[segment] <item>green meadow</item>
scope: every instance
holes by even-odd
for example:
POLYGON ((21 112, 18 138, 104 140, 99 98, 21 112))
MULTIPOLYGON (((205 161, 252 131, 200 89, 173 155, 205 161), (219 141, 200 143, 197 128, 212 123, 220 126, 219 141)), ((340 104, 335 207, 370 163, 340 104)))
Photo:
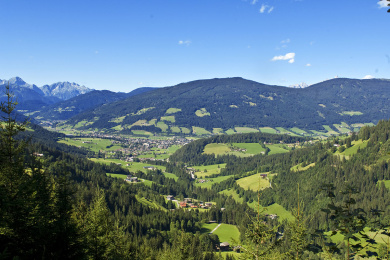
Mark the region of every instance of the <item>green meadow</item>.
POLYGON ((263 178, 260 177, 261 174, 265 174, 269 175, 269 173, 267 172, 265 173, 259 173, 246 177, 236 180, 236 183, 244 189, 246 190, 249 189, 253 191, 257 191, 265 189, 270 187, 270 183, 268 179, 268 177, 263 179, 263 178))
POLYGON ((114 151, 120 149, 122 149, 122 147, 118 145, 113 145, 112 147, 108 147, 113 144, 110 140, 106 139, 94 138, 66 138, 59 141, 57 142, 62 143, 63 143, 67 145, 70 145, 78 147, 83 147, 95 152, 98 152, 99 150, 114 151))
POLYGON ((217 183, 219 183, 233 177, 234 176, 231 175, 227 176, 221 176, 214 178, 206 178, 204 179, 209 181, 208 182, 202 183, 195 183, 195 187, 196 186, 204 188, 211 189, 212 184, 217 183))
POLYGON ((219 174, 221 170, 222 169, 226 167, 226 163, 222 164, 219 164, 203 166, 195 166, 191 168, 194 168, 196 170, 195 175, 199 178, 204 178, 210 176, 210 175, 219 174))
POLYGON ((259 132, 259 130, 254 128, 246 127, 235 127, 235 131, 238 133, 250 133, 259 132))

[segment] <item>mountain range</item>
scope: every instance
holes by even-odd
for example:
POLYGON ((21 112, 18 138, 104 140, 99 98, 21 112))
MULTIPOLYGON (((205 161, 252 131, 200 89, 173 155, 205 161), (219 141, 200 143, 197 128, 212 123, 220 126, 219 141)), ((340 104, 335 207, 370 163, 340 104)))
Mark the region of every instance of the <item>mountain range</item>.
MULTIPOLYGON (((265 127, 298 128, 308 130, 324 130, 324 126, 343 123, 350 124, 376 123, 379 119, 390 119, 390 81, 385 79, 367 79, 363 80, 343 78, 337 78, 325 81, 307 87, 301 86, 295 87, 272 86, 241 78, 224 78, 193 81, 163 88, 140 88, 128 93, 117 93, 106 90, 92 90, 74 83, 61 82, 41 87, 27 83, 18 77, 5 81, 0 81, 0 87, 9 84, 18 101, 18 110, 33 119, 40 121, 51 121, 66 120, 65 125, 82 129, 96 129, 108 132, 132 133, 136 130, 143 130, 154 133, 158 132, 190 134, 195 134, 200 129, 206 133, 218 133, 239 127, 256 128, 265 127)), ((4 94, 0 99, 4 100, 4 94)))
MULTIPOLYGON (((80 86, 79 84, 66 82, 60 82, 49 85, 45 85, 41 87, 36 86, 35 84, 31 84, 27 83, 19 77, 15 77, 8 80, 0 80, 0 88, 4 90, 4 87, 8 85, 11 91, 16 98, 18 102, 18 110, 23 110, 26 112, 35 111, 45 106, 83 94, 93 91, 85 86, 80 86)), ((3 91, 0 95, 0 101, 4 101, 7 97, 3 91)))

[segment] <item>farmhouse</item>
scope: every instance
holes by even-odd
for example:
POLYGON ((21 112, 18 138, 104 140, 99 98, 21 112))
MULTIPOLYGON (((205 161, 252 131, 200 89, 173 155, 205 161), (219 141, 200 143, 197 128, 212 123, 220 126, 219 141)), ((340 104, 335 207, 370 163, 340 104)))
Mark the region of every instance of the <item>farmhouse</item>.
POLYGON ((155 167, 151 166, 145 166, 142 168, 149 170, 155 170, 155 167))
POLYGON ((229 250, 230 244, 227 242, 222 242, 224 243, 220 243, 220 250, 224 251, 229 250))
POLYGON ((260 176, 263 180, 264 179, 267 177, 267 174, 260 174, 260 176))
POLYGON ((133 177, 130 175, 129 174, 125 180, 127 182, 129 182, 133 183, 134 182, 138 182, 138 180, 139 182, 138 177, 133 177))
POLYGON ((180 202, 180 205, 179 203, 180 207, 187 207, 187 203, 183 201, 184 202, 180 202))
POLYGON ((168 195, 167 198, 167 200, 172 200, 170 201, 174 200, 174 196, 172 195, 168 195))

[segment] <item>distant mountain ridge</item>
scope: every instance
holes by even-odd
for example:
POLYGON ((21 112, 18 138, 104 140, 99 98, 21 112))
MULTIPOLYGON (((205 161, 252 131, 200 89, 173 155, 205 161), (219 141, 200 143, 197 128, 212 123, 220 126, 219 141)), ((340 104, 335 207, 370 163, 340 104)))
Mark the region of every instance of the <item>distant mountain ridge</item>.
MULTIPOLYGON (((53 104, 61 101, 62 100, 66 100, 79 95, 89 92, 93 90, 83 86, 78 85, 80 84, 65 82, 60 82, 49 85, 45 85, 41 87, 39 87, 34 84, 29 84, 19 77, 14 77, 8 80, 0 80, 0 88, 4 89, 5 86, 9 85, 11 91, 14 95, 18 102, 18 106, 17 109, 25 112, 38 110, 45 106, 53 104)), ((4 93, 0 93, 0 101, 4 101, 6 97, 4 93)))
POLYGON ((133 129, 144 129, 150 132, 172 131, 177 132, 195 132, 197 126, 212 132, 221 129, 227 130, 236 127, 296 127, 313 130, 323 130, 323 125, 330 125, 345 122, 349 124, 375 122, 381 119, 390 119, 390 81, 378 79, 361 80, 355 79, 338 78, 315 84, 305 88, 291 88, 279 86, 272 86, 240 78, 224 78, 220 79, 199 80, 180 84, 175 86, 162 88, 101 106, 93 110, 77 115, 68 121, 68 125, 77 125, 82 129, 104 129, 108 131, 121 131, 126 134, 133 129), (86 122, 81 128, 79 122, 86 122))
POLYGON ((84 86, 82 86, 76 83, 64 82, 58 82, 56 83, 42 86, 41 90, 42 90, 45 96, 53 96, 58 98, 62 100, 67 100, 76 96, 87 93, 94 90, 88 88, 84 86))

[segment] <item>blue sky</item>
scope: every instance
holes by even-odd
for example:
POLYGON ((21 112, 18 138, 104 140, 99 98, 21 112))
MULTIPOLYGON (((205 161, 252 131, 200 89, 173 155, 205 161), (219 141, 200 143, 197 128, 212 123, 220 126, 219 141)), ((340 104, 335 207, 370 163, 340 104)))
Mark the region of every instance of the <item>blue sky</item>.
POLYGON ((0 36, 0 79, 8 79, 15 76, 21 76, 26 82, 40 86, 61 81, 76 82, 90 88, 127 92, 139 87, 163 87, 199 79, 227 77, 241 77, 266 84, 286 86, 303 82, 311 84, 335 77, 363 78, 367 77, 390 78, 390 41, 389 26, 390 16, 377 0, 330 0, 326 1, 310 0, 144 0, 81 1, 0 0, 0 36))

